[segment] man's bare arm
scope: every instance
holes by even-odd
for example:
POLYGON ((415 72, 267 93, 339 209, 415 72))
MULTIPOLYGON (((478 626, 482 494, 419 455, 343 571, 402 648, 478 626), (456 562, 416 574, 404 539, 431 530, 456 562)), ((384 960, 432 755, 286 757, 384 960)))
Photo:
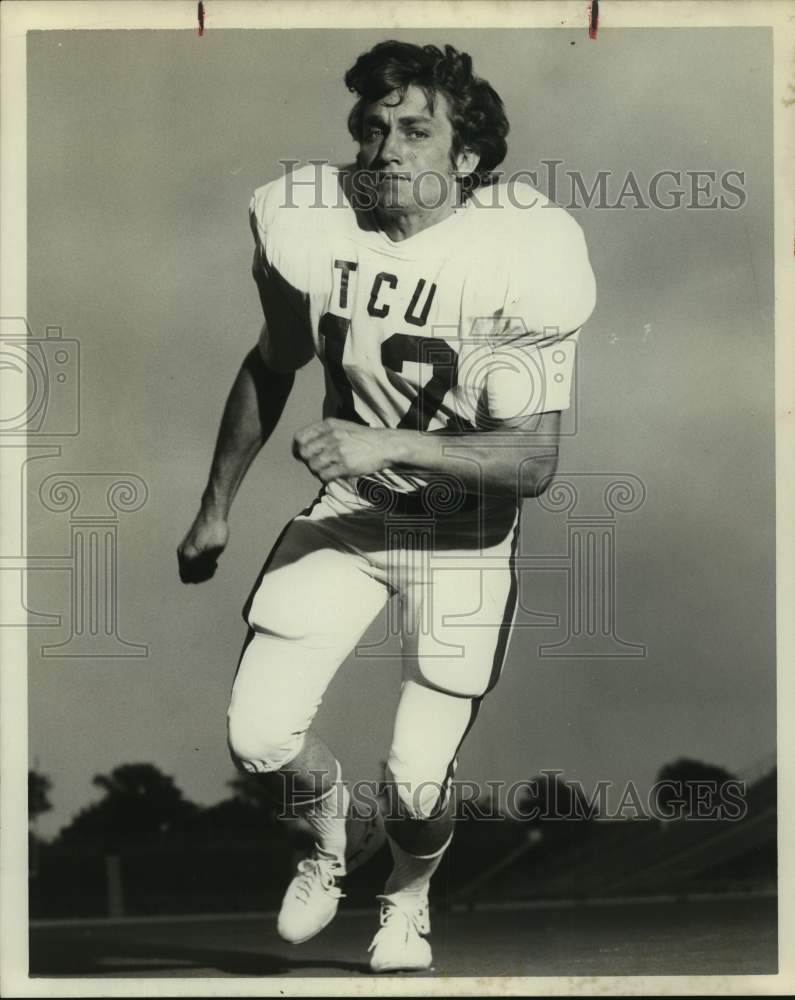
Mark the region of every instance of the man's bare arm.
POLYGON ((484 494, 519 498, 539 496, 547 487, 557 468, 560 412, 555 411, 535 416, 516 426, 505 425, 498 430, 440 434, 397 429, 375 429, 332 418, 319 422, 298 432, 294 442, 294 452, 321 481, 370 474, 388 469, 411 471, 419 473, 442 473, 458 479, 467 490, 484 494))
POLYGON ((397 432, 391 443, 390 454, 392 465, 396 470, 411 469, 420 473, 443 473, 458 479, 467 490, 488 495, 507 496, 517 499, 538 496, 546 490, 557 468, 559 449, 560 411, 536 415, 523 426, 505 426, 496 430, 437 435, 417 432, 397 432))
POLYGON ((245 357, 228 397, 221 422, 207 485, 202 496, 202 508, 227 520, 234 498, 249 466, 277 425, 294 382, 294 373, 278 373, 268 367, 256 346, 245 357))
POLYGON ((207 484, 202 495, 200 510, 178 549, 180 576, 183 582, 202 582, 214 574, 218 558, 228 541, 228 517, 233 500, 253 459, 276 427, 294 382, 294 373, 278 373, 267 366, 256 346, 246 356, 235 379, 224 409, 207 484))

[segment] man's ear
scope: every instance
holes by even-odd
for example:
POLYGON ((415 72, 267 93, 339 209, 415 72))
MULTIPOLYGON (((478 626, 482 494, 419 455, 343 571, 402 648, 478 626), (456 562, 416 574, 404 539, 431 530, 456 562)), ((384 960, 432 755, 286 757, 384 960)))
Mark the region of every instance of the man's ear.
POLYGON ((469 147, 465 147, 456 157, 456 167, 459 174, 464 175, 472 174, 477 168, 480 159, 479 154, 469 147))

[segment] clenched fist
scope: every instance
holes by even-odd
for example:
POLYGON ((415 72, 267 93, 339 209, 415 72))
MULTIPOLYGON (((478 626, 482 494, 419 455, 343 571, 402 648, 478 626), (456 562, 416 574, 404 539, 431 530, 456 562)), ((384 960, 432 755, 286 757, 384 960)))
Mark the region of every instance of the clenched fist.
POLYGON ((226 520, 216 515, 209 515, 200 510, 193 524, 178 548, 177 552, 180 578, 183 583, 200 583, 212 577, 216 570, 218 558, 226 546, 229 532, 226 520))

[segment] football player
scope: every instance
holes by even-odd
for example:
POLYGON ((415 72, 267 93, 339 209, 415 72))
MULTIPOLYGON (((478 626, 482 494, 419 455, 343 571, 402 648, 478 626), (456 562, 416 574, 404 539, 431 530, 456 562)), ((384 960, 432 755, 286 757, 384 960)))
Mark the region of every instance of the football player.
POLYGON ((453 49, 386 41, 360 56, 344 80, 356 97, 347 125, 358 146, 357 164, 346 168, 310 164, 256 190, 249 211, 255 246, 253 270, 266 320, 257 346, 246 356, 227 402, 200 511, 178 551, 183 581, 207 579, 227 541, 229 507, 250 463, 278 422, 298 369, 317 356, 326 370, 323 419, 295 433, 294 454, 323 485, 315 502, 291 520, 275 544, 244 610, 249 630, 235 679, 228 714, 229 747, 236 763, 302 811, 316 842, 287 889, 277 923, 282 938, 297 943, 313 937, 335 917, 346 865, 346 821, 351 801, 336 757, 311 727, 315 713, 337 669, 390 597, 399 602, 403 675, 386 770, 386 831, 394 865, 380 899, 380 925, 369 951, 373 971, 423 970, 431 967, 427 888, 454 832, 450 786, 459 750, 502 667, 516 604, 515 556, 521 503, 543 492, 556 469, 561 411, 568 407, 577 336, 594 305, 594 281, 581 229, 570 216, 527 185, 497 183, 493 172, 505 156, 508 124, 500 98, 488 83, 473 75, 471 58, 453 49))

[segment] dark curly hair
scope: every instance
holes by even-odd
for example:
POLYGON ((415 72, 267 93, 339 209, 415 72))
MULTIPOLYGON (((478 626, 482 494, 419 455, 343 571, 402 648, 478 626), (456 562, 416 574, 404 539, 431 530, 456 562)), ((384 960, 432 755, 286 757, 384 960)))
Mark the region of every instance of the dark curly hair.
POLYGON ((507 151, 506 137, 510 128, 501 99, 488 82, 473 75, 471 57, 449 45, 442 50, 433 45, 420 46, 392 40, 379 43, 361 55, 345 75, 345 85, 359 96, 348 117, 348 129, 357 142, 361 142, 363 110, 367 105, 382 99, 386 94, 396 91, 402 96, 410 85, 418 86, 424 93, 429 109, 433 113, 435 95, 440 92, 447 98, 453 134, 451 157, 454 166, 457 155, 466 148, 474 150, 480 157, 476 171, 466 181, 467 190, 493 183, 497 178, 491 173, 503 160, 507 151))

